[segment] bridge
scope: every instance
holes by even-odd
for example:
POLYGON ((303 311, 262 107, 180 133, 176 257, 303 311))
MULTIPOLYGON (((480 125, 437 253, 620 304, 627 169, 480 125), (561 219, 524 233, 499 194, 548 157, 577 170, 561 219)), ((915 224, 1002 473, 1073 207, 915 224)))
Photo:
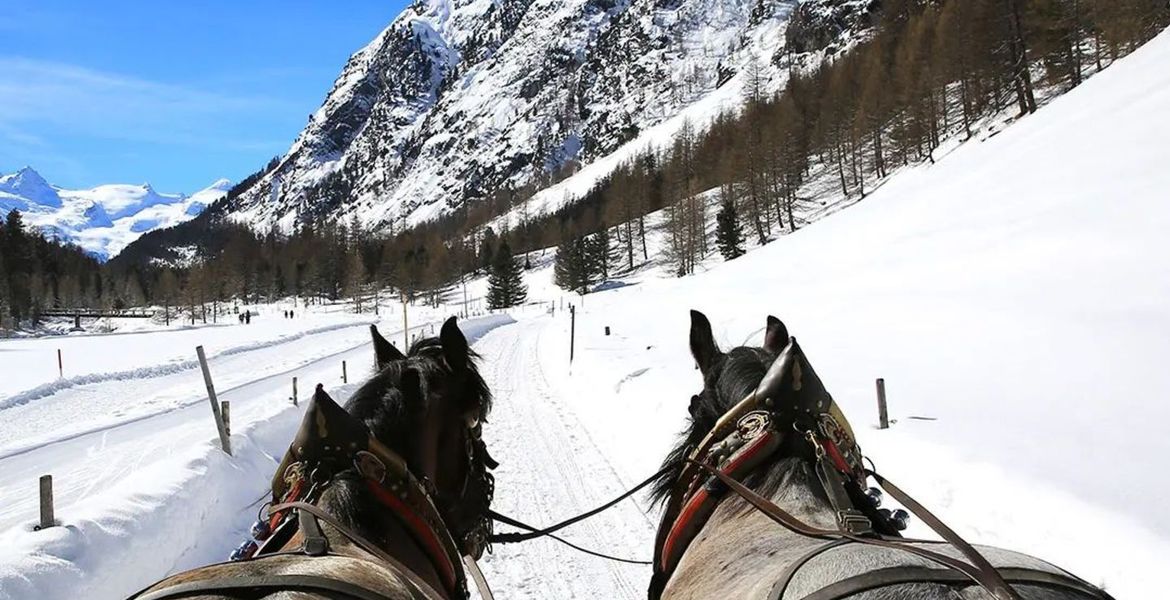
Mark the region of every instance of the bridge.
POLYGON ((103 309, 81 308, 49 308, 41 311, 40 315, 46 317, 71 317, 78 321, 82 318, 151 318, 155 315, 153 311, 138 309, 103 309))

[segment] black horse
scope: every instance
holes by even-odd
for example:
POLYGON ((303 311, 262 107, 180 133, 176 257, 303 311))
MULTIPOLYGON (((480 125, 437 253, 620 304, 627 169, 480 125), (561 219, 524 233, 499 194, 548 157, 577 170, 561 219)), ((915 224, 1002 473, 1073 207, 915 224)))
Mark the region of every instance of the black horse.
POLYGON ((1108 599, 1104 592, 1058 568, 1032 557, 995 548, 970 546, 907 495, 867 469, 849 425, 783 323, 769 315, 763 346, 720 351, 706 316, 693 310, 689 346, 702 374, 703 389, 690 400, 690 427, 668 457, 654 493, 666 506, 657 537, 650 598, 691 599, 729 598, 782 600, 787 599, 943 600, 956 598, 1031 599, 1108 599), (947 540, 947 544, 900 538, 905 516, 879 508, 879 496, 865 487, 870 476, 947 540))
POLYGON ((488 469, 495 467, 480 437, 482 423, 491 409, 491 395, 474 363, 475 355, 452 317, 443 325, 439 337, 419 340, 404 355, 371 327, 378 371, 353 394, 343 410, 318 386, 299 431, 272 480, 273 502, 253 531, 264 544, 241 547, 234 561, 191 570, 165 579, 135 596, 140 600, 172 598, 305 598, 416 599, 465 598, 467 591, 463 557, 479 558, 490 534, 488 510, 495 486, 488 469))

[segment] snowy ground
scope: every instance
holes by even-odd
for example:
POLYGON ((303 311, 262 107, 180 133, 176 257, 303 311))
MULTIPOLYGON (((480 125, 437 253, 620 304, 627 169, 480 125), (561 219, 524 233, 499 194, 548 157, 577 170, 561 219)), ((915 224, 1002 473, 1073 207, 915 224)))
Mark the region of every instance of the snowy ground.
MULTIPOLYGON (((684 422, 687 400, 701 385, 687 349, 688 308, 707 312, 724 347, 759 342, 767 313, 783 318, 856 428, 863 447, 879 468, 974 541, 1026 551, 1067 567, 1125 600, 1162 597, 1156 574, 1170 552, 1170 519, 1160 506, 1170 487, 1160 476, 1170 444, 1162 429, 1170 419, 1170 374, 1163 362, 1170 353, 1170 207, 1165 198, 1170 185, 1170 35, 1164 35, 1084 85, 987 141, 961 146, 936 165, 906 171, 857 205, 724 265, 712 260, 698 276, 672 280, 653 264, 621 279, 613 289, 574 299, 554 288, 547 253, 527 277, 533 304, 512 314, 464 322, 498 402, 484 433, 499 462, 496 509, 536 524, 550 523, 600 503, 653 472, 684 422), (875 429, 874 378, 886 377, 893 428, 875 429), (569 317, 560 302, 577 302, 576 360, 568 364, 569 317)), ((363 317, 319 314, 297 322, 131 335, 0 341, 0 598, 117 598, 169 572, 220 559, 242 537, 298 417, 287 401, 290 376, 326 384, 344 398, 371 361, 363 317), (207 345, 222 398, 233 403, 235 458, 219 454, 197 371, 188 363, 195 343, 207 345), (60 527, 33 533, 35 477, 50 470, 57 478, 60 527), (58 384, 51 352, 60 343, 68 356, 66 380, 58 384), (341 359, 351 364, 351 385, 339 385, 341 359)), ((642 598, 650 569, 581 556, 551 541, 496 548, 483 565, 498 598, 642 598)), ((638 497, 565 534, 580 544, 631 558, 648 559, 657 509, 638 497)), ((459 310, 452 305, 417 317, 419 323, 459 310)), ((468 284, 470 298, 482 297, 482 279, 468 284)), ((384 315, 383 330, 392 332, 400 315, 384 315)))

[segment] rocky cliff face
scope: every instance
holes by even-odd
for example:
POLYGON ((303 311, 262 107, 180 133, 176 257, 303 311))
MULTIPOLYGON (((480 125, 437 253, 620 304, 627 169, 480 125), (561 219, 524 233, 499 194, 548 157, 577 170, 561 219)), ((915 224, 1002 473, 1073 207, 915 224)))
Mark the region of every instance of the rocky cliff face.
MULTIPOLYGON (((542 187, 552 173, 563 167, 590 163, 688 108, 693 108, 751 71, 775 88, 784 76, 776 58, 782 53, 786 23, 801 3, 796 0, 421 0, 404 11, 385 31, 351 58, 323 104, 280 162, 224 208, 229 217, 260 229, 289 228, 307 218, 357 219, 373 228, 399 227, 439 216, 505 188, 542 187)), ((810 0, 803 9, 857 3, 853 0, 810 0)))

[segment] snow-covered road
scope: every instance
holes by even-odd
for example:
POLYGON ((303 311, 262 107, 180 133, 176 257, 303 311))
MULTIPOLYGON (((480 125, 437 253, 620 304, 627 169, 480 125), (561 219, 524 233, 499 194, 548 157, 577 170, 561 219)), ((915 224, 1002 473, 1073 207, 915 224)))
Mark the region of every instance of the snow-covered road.
MULTIPOLYGON (((545 375, 540 360, 544 332, 551 320, 543 315, 492 331, 474 347, 483 357, 480 367, 495 396, 495 407, 484 432, 491 453, 499 462, 495 510, 537 526, 546 526, 606 502, 637 482, 625 481, 593 442, 587 430, 545 375)), ((517 545, 499 546, 481 563, 497 597, 503 600, 561 598, 644 598, 650 567, 613 562, 585 555, 550 539, 537 539, 517 545)), ((580 546, 624 557, 648 561, 655 530, 651 519, 636 502, 628 500, 607 512, 564 530, 564 537, 580 546)))

